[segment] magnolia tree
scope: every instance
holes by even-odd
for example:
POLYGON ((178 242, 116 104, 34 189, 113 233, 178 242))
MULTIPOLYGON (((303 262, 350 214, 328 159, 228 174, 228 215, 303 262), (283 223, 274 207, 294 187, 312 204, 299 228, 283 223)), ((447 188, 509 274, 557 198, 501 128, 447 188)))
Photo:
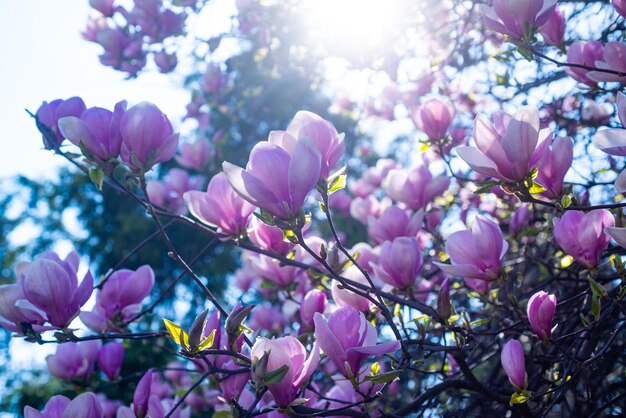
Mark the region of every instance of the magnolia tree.
POLYGON ((621 199, 626 187, 623 157, 626 153, 626 97, 620 91, 626 80, 625 1, 528 0, 384 2, 349 3, 237 1, 229 30, 205 39, 192 31, 206 13, 218 13, 212 2, 143 0, 118 4, 111 0, 89 0, 95 10, 83 37, 102 46, 101 63, 134 77, 153 70, 184 73, 191 98, 185 122, 194 126, 183 136, 156 104, 120 102, 108 108, 88 107, 79 97, 45 102, 32 114, 46 147, 67 160, 98 188, 129 196, 153 223, 155 232, 127 250, 128 258, 153 239, 162 244, 162 257, 172 259, 181 274, 159 278, 150 265, 125 270, 125 257, 100 277, 78 274, 80 254, 44 253, 16 266, 14 283, 0 287, 0 324, 18 337, 36 344, 57 344, 56 354, 46 357, 49 374, 68 383, 73 398, 59 395, 23 410, 26 417, 347 416, 622 416, 626 407, 625 356, 626 272, 621 258, 626 242, 621 199), (197 274, 197 261, 209 245, 238 250, 239 268, 226 276, 228 295, 214 293, 209 278, 197 274), (143 322, 183 280, 205 303, 183 318, 170 311, 159 325, 143 322), (156 346, 170 355, 171 363, 128 374, 125 352, 156 346), (176 223, 206 238, 193 254, 183 254, 169 230, 176 223), (303 84, 328 96, 328 106, 314 114, 305 101, 292 105, 303 84), (273 106, 285 108, 291 121, 263 120, 273 106), (133 389, 112 400, 106 389, 130 381, 133 389), (345 135, 332 122, 342 116, 354 120, 345 135), (359 78, 368 81, 359 88, 346 87, 359 78), (321 27, 311 23, 323 7, 321 27), (362 140, 357 131, 367 132, 372 140, 362 140), (242 67, 256 76, 244 79, 242 67))

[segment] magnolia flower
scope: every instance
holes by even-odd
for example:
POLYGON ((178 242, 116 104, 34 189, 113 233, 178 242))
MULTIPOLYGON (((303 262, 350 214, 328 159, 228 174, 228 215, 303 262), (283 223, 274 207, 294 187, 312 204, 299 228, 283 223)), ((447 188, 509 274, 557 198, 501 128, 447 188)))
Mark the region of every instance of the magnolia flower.
POLYGON ((533 330, 540 339, 547 339, 550 337, 552 328, 552 323, 557 303, 556 296, 543 291, 539 291, 531 296, 527 306, 527 316, 533 330))
POLYGON ((371 216, 368 219, 368 235, 377 243, 382 243, 386 241, 391 241, 398 237, 415 237, 421 229, 425 212, 421 210, 412 215, 407 211, 395 205, 392 205, 386 209, 378 219, 371 216))
POLYGON ((337 310, 326 321, 320 313, 316 313, 314 317, 316 341, 322 349, 344 376, 349 378, 358 375, 360 370, 362 361, 371 356, 392 353, 400 349, 400 342, 394 341, 377 344, 377 333, 375 327, 365 319, 364 315, 353 308, 348 306, 337 310))
POLYGON ((207 188, 207 192, 192 191, 188 191, 184 193, 183 197, 191 213, 202 222, 210 226, 218 228, 218 231, 233 236, 239 235, 245 229, 249 219, 255 207, 242 198, 234 191, 224 173, 219 173, 211 179, 207 188))
POLYGON ((46 404, 42 413, 27 405, 24 409, 24 418, 72 418, 76 417, 87 418, 104 418, 104 413, 101 405, 96 395, 90 392, 86 392, 79 395, 71 401, 63 395, 56 395, 50 398, 46 404))
POLYGON ((556 6, 557 0, 494 0, 492 8, 484 4, 480 4, 480 10, 486 26, 493 30, 508 36, 513 39, 521 39, 528 35, 530 30, 544 25, 550 17, 553 10, 556 6))
MULTIPOLYGON (((593 66, 599 69, 608 70, 626 74, 626 44, 619 42, 608 42, 605 46, 604 44, 602 59, 597 59, 593 66)), ((616 74, 602 71, 591 71, 586 75, 592 80, 602 82, 617 82, 622 83, 626 82, 626 76, 616 74)))
POLYGON ((494 115, 492 124, 485 115, 480 115, 476 118, 474 126, 474 138, 477 148, 469 146, 457 147, 457 153, 471 168, 482 174, 500 179, 504 181, 513 182, 524 180, 538 164, 549 144, 553 134, 551 129, 540 129, 539 115, 536 107, 530 106, 523 106, 512 116, 505 113, 499 113, 494 115))
POLYGON ((598 266, 601 254, 607 247, 610 241, 610 236, 605 233, 605 228, 614 226, 615 222, 613 216, 608 210, 602 209, 597 209, 586 213, 579 211, 567 211, 560 219, 556 218, 553 219, 554 231, 554 237, 557 243, 566 253, 570 255, 579 263, 585 267, 589 268, 593 268, 598 266))
POLYGON ((412 112, 412 118, 417 128, 421 130, 432 140, 442 139, 446 137, 449 128, 455 116, 455 110, 452 104, 449 100, 441 100, 437 98, 431 98, 422 105, 412 112))
POLYGON ((565 19, 562 13, 559 9, 555 7, 550 14, 548 19, 546 23, 540 28, 540 32, 544 39, 545 43, 555 46, 559 46, 563 45, 564 36, 565 28, 565 19))
POLYGON ((300 317, 302 324, 310 328, 314 328, 314 317, 315 313, 322 313, 325 311, 327 304, 327 298, 325 293, 317 289, 311 289, 304 297, 301 302, 300 309, 300 317))
MULTIPOLYGON (((603 45, 598 41, 577 41, 570 45, 567 52, 567 63, 574 64, 583 65, 588 67, 595 68, 595 62, 603 59, 603 45)), ((597 83, 588 76, 588 75, 591 70, 578 67, 569 67, 565 68, 568 75, 578 81, 591 87, 595 87, 597 83)))
POLYGON ((315 370, 319 361, 319 347, 314 343, 312 351, 307 359, 306 354, 306 349, 298 339, 290 336, 269 339, 261 337, 257 338, 251 350, 251 356, 257 363, 257 369, 252 372, 260 379, 284 366, 287 368, 283 377, 279 381, 266 385, 280 408, 285 408, 296 399, 297 394, 315 370), (258 363, 264 363, 260 360, 267 355, 267 360, 264 370, 259 370, 258 363))
POLYGON ((98 357, 101 344, 100 340, 92 340, 78 343, 70 342, 65 343, 58 346, 55 354, 46 356, 46 361, 50 374, 63 380, 82 379, 87 380, 91 375, 98 357))
POLYGON ((450 235, 446 241, 445 248, 450 258, 451 264, 435 263, 441 270, 452 276, 462 277, 468 286, 482 293, 488 292, 489 282, 498 277, 502 263, 502 259, 508 248, 508 244, 503 238, 502 233, 498 225, 485 217, 478 216, 471 230, 459 231, 450 235))
POLYGON ((223 163, 224 173, 234 190, 245 200, 279 218, 287 220, 295 217, 304 203, 305 197, 318 181, 320 176, 321 153, 309 137, 297 141, 291 154, 284 149, 272 142, 259 142, 251 151, 250 158, 245 170, 227 162, 223 163))
POLYGON ((77 97, 73 97, 66 100, 57 99, 49 103, 44 101, 36 113, 39 122, 49 128, 53 135, 53 138, 48 138, 44 135, 42 136, 45 148, 50 149, 60 146, 64 138, 58 126, 58 121, 62 118, 68 116, 80 117, 86 108, 85 104, 81 98, 77 97), (49 144, 50 140, 56 141, 49 144))
POLYGON ((415 238, 399 237, 392 241, 387 241, 383 244, 378 264, 372 264, 371 266, 376 277, 382 281, 401 290, 415 285, 418 280, 418 276, 423 264, 422 256, 420 246, 418 242, 415 238))
POLYGON ((525 369, 524 352, 522 345, 518 340, 513 339, 507 342, 503 348, 501 354, 501 363, 504 370, 508 377, 511 384, 519 391, 524 390, 527 386, 527 377, 525 369))
POLYGON ((396 201, 406 204, 408 208, 415 210, 422 209, 436 197, 441 195, 447 190, 450 184, 450 179, 445 173, 434 178, 426 164, 421 164, 408 171, 399 169, 390 170, 387 176, 383 182, 383 188, 389 197, 396 201))
POLYGON ((563 187, 564 178, 572 164, 573 158, 573 143, 570 138, 563 137, 559 137, 554 139, 553 143, 546 149, 545 153, 540 161, 537 174, 536 181, 546 189, 541 194, 549 198, 555 198, 561 195, 563 187))

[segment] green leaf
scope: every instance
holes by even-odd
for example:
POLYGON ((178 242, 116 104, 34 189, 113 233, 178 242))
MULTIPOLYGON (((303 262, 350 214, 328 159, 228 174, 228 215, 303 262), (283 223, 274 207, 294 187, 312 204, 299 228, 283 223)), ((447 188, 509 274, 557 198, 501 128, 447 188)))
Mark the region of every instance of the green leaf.
POLYGON ((597 322, 599 320, 601 311, 601 301, 599 296, 594 294, 592 297, 592 301, 591 312, 597 322))
POLYGON ((90 169, 88 175, 91 180, 96 186, 99 191, 103 190, 102 189, 103 182, 104 178, 104 174, 103 169, 99 167, 94 169, 90 169))
POLYGON ((525 392, 519 393, 513 393, 511 396, 510 402, 510 406, 512 406, 516 404, 523 404, 527 402, 529 398, 529 397, 528 393, 524 391, 525 392))
POLYGON ((253 213, 256 217, 264 223, 270 226, 275 226, 276 224, 272 215, 268 212, 262 209, 261 209, 260 213, 254 212, 253 213))
POLYGON ((478 194, 489 193, 495 187, 499 185, 499 182, 493 181, 488 181, 486 182, 481 182, 477 184, 479 188, 475 191, 474 190, 474 194, 478 194))
POLYGON ((586 329, 590 327, 590 323, 587 317, 582 313, 580 313, 580 317, 581 321, 586 329))
POLYGON ((232 413, 232 412, 225 410, 219 410, 221 411, 216 411, 212 416, 212 418, 232 418, 234 417, 232 413))
POLYGON ((188 336, 184 330, 178 325, 172 322, 167 319, 163 318, 164 323, 167 330, 173 340, 176 344, 188 346, 188 336), (181 344, 181 334, 183 337, 183 344, 181 344))
POLYGON ((592 291, 594 295, 603 297, 607 297, 608 294, 605 288, 591 277, 586 278, 590 284, 591 288, 592 291))
POLYGON ((346 180, 347 176, 346 177, 345 173, 334 178, 330 184, 328 191, 329 196, 330 195, 337 191, 342 189, 345 188, 346 184, 346 180))
POLYGON ((546 190, 544 186, 534 181, 533 181, 531 186, 528 190, 529 193, 532 194, 537 194, 541 193, 546 190))
POLYGON ((201 351, 213 345, 214 339, 216 334, 216 330, 214 329, 206 339, 205 339, 198 345, 197 350, 201 351))
POLYGON ((389 372, 384 373, 365 377, 364 381, 382 384, 391 382, 397 379, 401 371, 399 370, 394 370, 389 372))
POLYGON ((279 368, 269 373, 267 373, 264 379, 264 383, 267 385, 279 382, 284 378, 289 369, 288 365, 284 365, 279 368))
POLYGON ((561 199, 561 204, 563 208, 565 208, 569 207, 572 203, 572 199, 570 195, 563 195, 561 199))

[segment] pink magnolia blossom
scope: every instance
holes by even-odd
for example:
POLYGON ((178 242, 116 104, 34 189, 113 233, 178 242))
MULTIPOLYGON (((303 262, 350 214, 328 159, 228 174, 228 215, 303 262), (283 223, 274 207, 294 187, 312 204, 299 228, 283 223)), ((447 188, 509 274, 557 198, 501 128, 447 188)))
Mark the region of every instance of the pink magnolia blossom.
MULTIPOLYGON (((603 45, 598 41, 577 41, 570 45, 567 52, 567 63, 574 64, 583 65, 588 67, 595 68, 596 64, 596 61, 601 61, 603 57, 603 45)), ((592 80, 589 76, 590 69, 573 67, 566 67, 566 73, 577 81, 592 87, 596 87, 596 81, 592 80)))
POLYGON ((504 370, 508 377, 511 384, 519 391, 524 390, 527 386, 527 377, 525 369, 524 351, 521 343, 517 340, 513 339, 508 341, 504 346, 501 353, 501 363, 504 370))
POLYGON ((277 144, 270 142, 261 142, 254 146, 245 170, 227 162, 223 163, 224 172, 233 189, 245 200, 279 218, 287 220, 296 216, 303 205, 306 196, 319 180, 319 176, 321 164, 321 155, 319 150, 309 137, 297 141, 291 154, 277 144))
POLYGON ((557 8, 555 7, 552 11, 546 23, 540 28, 540 32, 544 39, 545 43, 555 46, 562 46, 563 44, 565 28, 565 19, 562 12, 557 8))
MULTIPOLYGON (((615 71, 621 73, 626 73, 626 44, 619 42, 608 42, 605 46, 604 44, 602 59, 597 59, 593 66, 599 69, 615 71)), ((617 82, 622 83, 626 82, 626 76, 611 73, 602 71, 590 71, 587 75, 589 79, 599 82, 617 82)))
MULTIPOLYGON (((343 288, 337 280, 332 280, 331 285, 331 291, 333 299, 337 305, 343 307, 350 306, 362 312, 368 312, 373 305, 371 301, 366 298, 355 293, 348 289, 343 288)), ((358 283, 369 286, 369 284, 366 278, 356 266, 351 266, 342 272, 342 276, 345 278, 358 283)))
POLYGON ((556 198, 562 194, 564 177, 572 165, 573 157, 573 143, 569 138, 563 137, 557 137, 546 151, 539 164, 536 181, 547 189, 541 194, 549 198, 556 198))
POLYGON ((420 245, 415 238, 399 237, 391 241, 386 241, 382 246, 379 263, 371 265, 376 277, 382 281, 396 288, 403 289, 413 286, 417 283, 419 274, 423 263, 420 245))
POLYGON ((43 411, 40 412, 29 406, 24 407, 24 418, 72 418, 76 417, 87 418, 104 418, 104 413, 101 405, 96 395, 90 392, 86 392, 79 395, 71 401, 63 395, 56 395, 50 398, 46 404, 43 411))
POLYGON ((494 0, 492 8, 484 4, 480 4, 480 10, 486 26, 491 29, 517 40, 521 39, 528 35, 530 30, 537 28, 545 24, 550 17, 552 11, 556 5, 556 0, 494 0))
POLYGON ((331 314, 327 322, 319 312, 314 315, 316 341, 326 354, 345 377, 357 376, 360 371, 362 361, 371 356, 392 353, 400 349, 399 341, 394 341, 377 344, 377 333, 375 327, 365 319, 364 315, 351 307, 343 307, 331 314))
POLYGON ((612 5, 615 9, 621 16, 626 17, 626 1, 624 0, 610 0, 610 1, 612 5))
POLYGON ((308 292, 301 301, 300 310, 300 317, 302 324, 311 329, 314 327, 314 313, 323 313, 327 306, 327 298, 325 293, 317 289, 313 289, 308 292))
POLYGON ((237 236, 244 232, 250 217, 255 207, 237 194, 233 189, 224 173, 217 173, 210 181, 206 192, 192 191, 188 191, 184 193, 183 197, 191 213, 202 222, 210 226, 218 228, 219 232, 234 236, 237 236))
POLYGON ((442 195, 448 188, 450 184, 450 178, 445 174, 434 177, 428 168, 425 164, 421 164, 407 171, 398 169, 390 170, 383 183, 383 188, 389 197, 396 201, 406 204, 408 208, 415 210, 423 209, 436 197, 442 195))
POLYGON ((55 354, 46 356, 46 361, 50 374, 61 379, 68 380, 79 379, 88 380, 93 372, 98 357, 101 344, 100 340, 92 340, 78 343, 70 342, 58 345, 57 349, 55 354))
POLYGON ((104 345, 100 350, 97 360, 98 365, 110 381, 114 381, 119 375, 124 357, 124 347, 122 343, 118 342, 112 342, 104 345))
POLYGON ((622 128, 603 129, 596 132, 592 139, 594 146, 607 154, 617 156, 626 156, 626 129, 622 129, 626 124, 626 95, 620 92, 617 95, 617 116, 622 125, 622 128))
POLYGON ((257 338, 251 350, 251 357, 254 359, 259 359, 265 355, 269 356, 267 363, 266 373, 270 373, 284 366, 288 368, 286 373, 280 381, 268 385, 269 390, 273 396, 278 406, 284 408, 296 399, 297 395, 300 390, 306 383, 316 368, 319 361, 319 349, 317 344, 314 344, 310 355, 307 357, 305 348, 299 340, 290 336, 270 339, 259 337, 257 338))
POLYGON ((516 182, 525 179, 528 175, 538 164, 549 144, 553 134, 551 129, 540 129, 539 114, 536 107, 530 106, 523 106, 512 116, 502 112, 493 116, 493 125, 486 116, 480 115, 476 118, 474 126, 474 138, 477 148, 469 146, 457 147, 457 153, 470 167, 479 173, 506 181, 516 182))
POLYGON ((162 180, 149 180, 147 183, 147 193, 151 202, 166 209, 177 214, 183 214, 187 213, 187 204, 185 203, 184 196, 187 192, 200 188, 204 181, 203 177, 199 176, 191 176, 188 171, 177 168, 172 168, 162 180))
POLYGON ((556 296, 543 291, 539 291, 532 295, 527 306, 527 316, 533 330, 540 339, 548 339, 551 335, 553 319, 557 303, 556 296))
POLYGON ((412 119, 416 127, 425 133, 430 140, 442 139, 446 137, 449 128, 455 116, 455 110, 452 104, 449 100, 443 100, 436 98, 431 98, 426 101, 420 106, 412 112, 412 119))
POLYGON ((566 253, 570 255, 579 263, 585 267, 590 268, 597 267, 600 261, 601 254, 607 247, 610 241, 610 236, 605 233, 605 228, 614 226, 615 222, 613 216, 608 210, 602 209, 597 209, 586 213, 579 211, 568 211, 560 218, 553 218, 554 232, 554 237, 557 243, 566 253))
POLYGON ((180 154, 175 157, 177 163, 184 167, 200 171, 205 168, 213 151, 212 151, 211 146, 208 141, 202 138, 198 138, 193 142, 185 142, 180 147, 180 154))
POLYGON ((51 102, 43 102, 36 113, 39 122, 49 128, 54 138, 47 138, 43 136, 44 145, 46 149, 54 149, 62 144, 64 137, 59 128, 58 122, 61 118, 69 116, 80 117, 86 108, 85 104, 80 97, 72 97, 66 100, 58 99, 51 102), (49 140, 54 140, 55 142, 49 144, 49 140))
POLYGON ((487 293, 490 281, 494 280, 499 275, 503 257, 508 249, 508 243, 504 240, 499 226, 495 222, 478 215, 471 230, 459 231, 450 235, 446 241, 445 249, 450 258, 451 264, 435 263, 441 270, 452 276, 462 277, 468 286, 482 293, 487 293))
POLYGON ((376 219, 371 216, 368 219, 368 235, 377 243, 382 243, 386 241, 391 241, 398 237, 404 236, 407 237, 415 237, 421 229, 423 223, 424 211, 419 211, 412 215, 407 211, 393 204, 383 212, 380 218, 376 219))

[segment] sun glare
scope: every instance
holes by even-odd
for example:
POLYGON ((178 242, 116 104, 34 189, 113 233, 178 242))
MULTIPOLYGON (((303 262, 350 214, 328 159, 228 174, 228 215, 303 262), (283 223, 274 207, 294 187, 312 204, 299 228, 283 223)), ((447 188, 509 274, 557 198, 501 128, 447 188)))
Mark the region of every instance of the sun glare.
POLYGON ((309 0, 303 9, 305 20, 308 24, 312 42, 319 42, 328 49, 346 53, 357 53, 361 54, 385 48, 402 27, 403 15, 405 0, 309 0))

